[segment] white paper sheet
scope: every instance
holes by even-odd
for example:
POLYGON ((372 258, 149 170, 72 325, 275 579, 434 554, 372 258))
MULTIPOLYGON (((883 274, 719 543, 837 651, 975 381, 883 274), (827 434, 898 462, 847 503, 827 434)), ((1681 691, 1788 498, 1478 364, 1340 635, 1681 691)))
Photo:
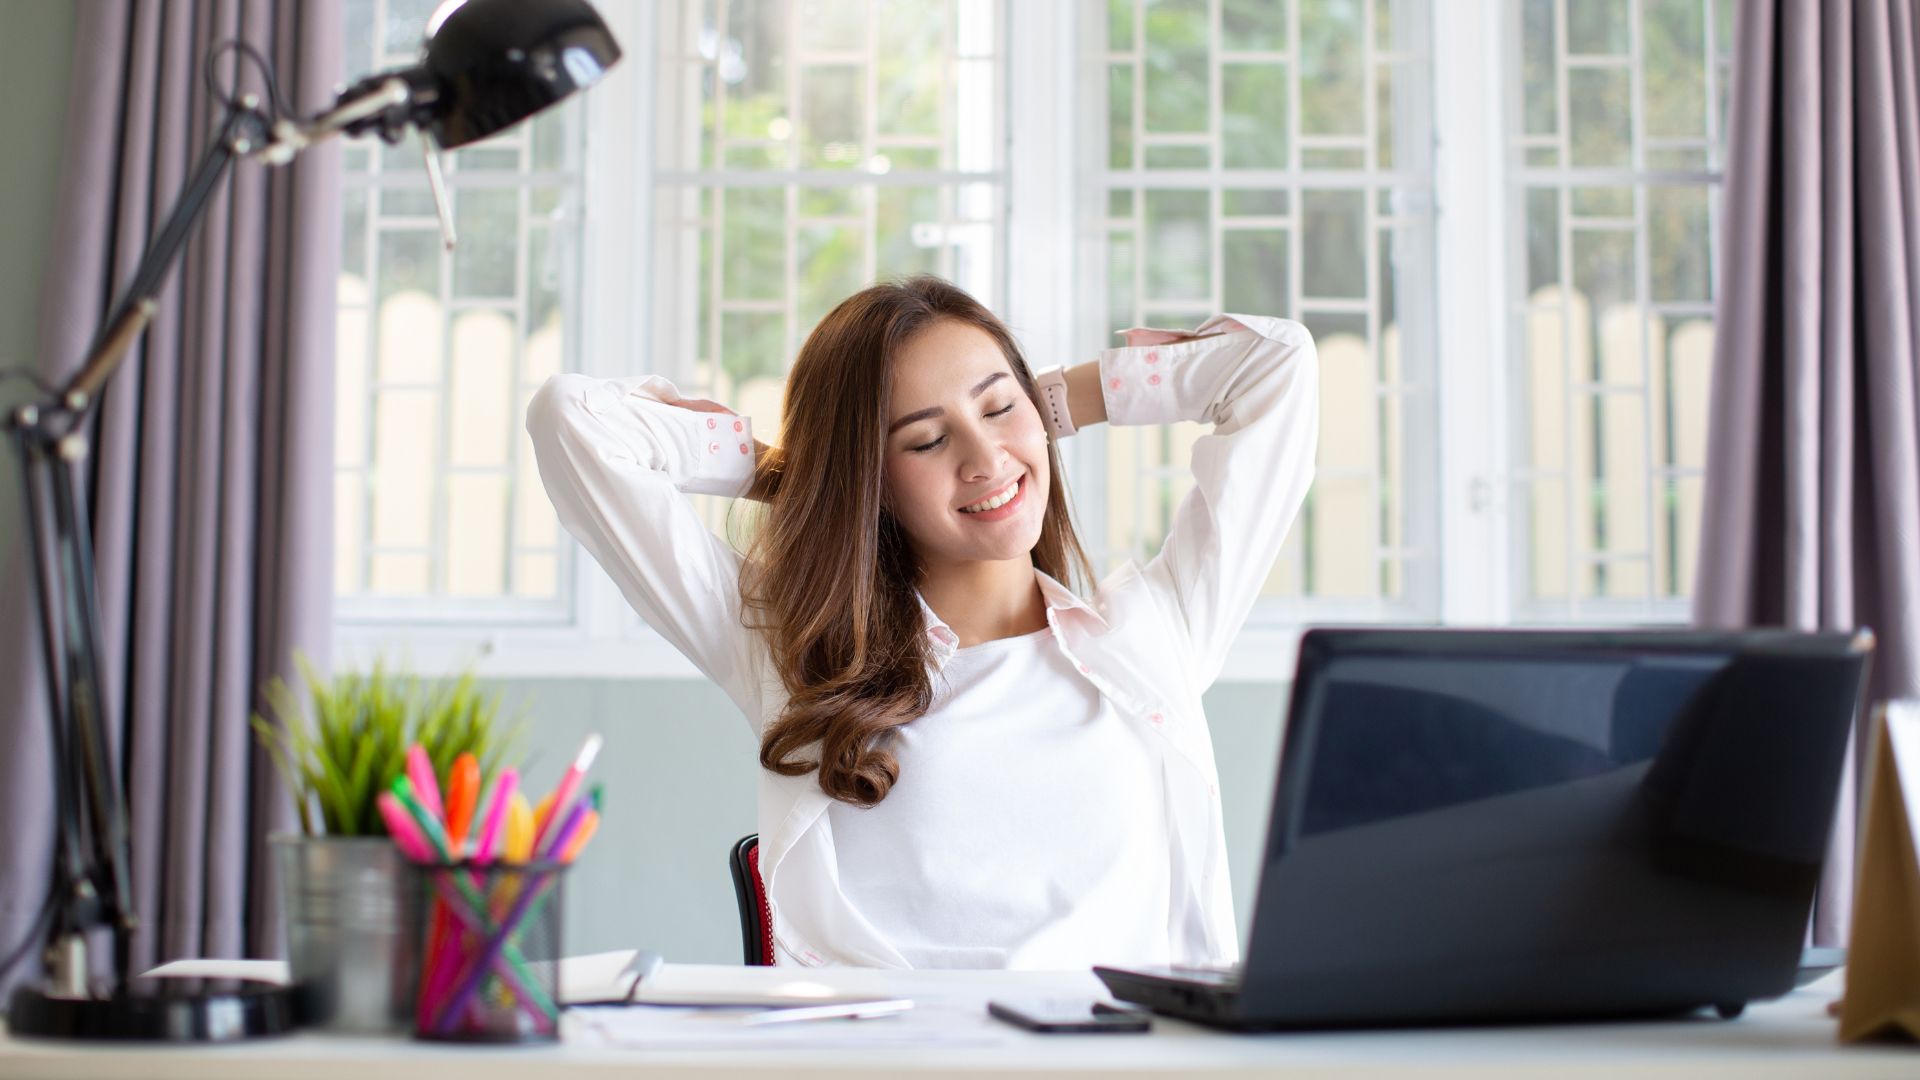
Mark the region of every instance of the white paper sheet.
POLYGON ((143 973, 143 977, 164 978, 242 979, 288 985, 291 981, 288 963, 279 960, 217 959, 181 959, 162 964, 143 973))
POLYGON ((907 1013, 861 1020, 834 1019, 763 1026, 749 1026, 743 1019, 758 1010, 631 1006, 627 1007, 586 1007, 569 1010, 563 1032, 567 1042, 642 1050, 785 1050, 830 1048, 883 1049, 999 1045, 1009 1040, 1011 1033, 981 1012, 950 1006, 930 1008, 918 1007, 907 1013))

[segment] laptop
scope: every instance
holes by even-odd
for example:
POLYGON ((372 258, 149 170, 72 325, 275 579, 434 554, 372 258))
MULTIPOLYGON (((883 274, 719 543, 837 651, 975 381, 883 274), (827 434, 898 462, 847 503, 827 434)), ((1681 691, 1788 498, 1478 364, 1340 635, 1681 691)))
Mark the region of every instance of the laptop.
POLYGON ((1838 786, 1873 644, 1871 634, 1665 631, 1591 632, 1325 629, 1303 635, 1244 963, 1227 970, 1094 968, 1114 997, 1204 1024, 1241 1030, 1550 1020, 1678 1014, 1709 1005, 1732 1017, 1750 1000, 1777 996, 1792 988, 1831 826, 1838 786))

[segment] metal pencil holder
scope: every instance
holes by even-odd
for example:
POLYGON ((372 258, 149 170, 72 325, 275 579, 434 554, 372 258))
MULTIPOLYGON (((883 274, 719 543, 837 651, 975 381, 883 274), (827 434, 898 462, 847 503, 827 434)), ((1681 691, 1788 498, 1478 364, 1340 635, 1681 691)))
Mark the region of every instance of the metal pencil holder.
POLYGON ((508 1043, 549 1042, 559 1039, 559 961, 562 954, 562 886, 566 864, 550 861, 480 866, 471 862, 412 866, 413 881, 423 898, 421 939, 424 948, 414 1024, 416 1038, 449 1041, 508 1043))

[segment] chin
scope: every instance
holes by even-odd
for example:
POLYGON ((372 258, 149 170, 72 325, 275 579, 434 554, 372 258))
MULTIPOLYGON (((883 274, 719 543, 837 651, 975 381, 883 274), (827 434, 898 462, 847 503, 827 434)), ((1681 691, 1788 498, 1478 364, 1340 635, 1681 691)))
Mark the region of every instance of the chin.
POLYGON ((944 543, 932 545, 932 550, 939 553, 939 557, 949 562, 997 562, 1028 558, 1038 542, 1041 530, 1039 521, 1035 520, 1030 527, 1019 529, 991 539, 978 537, 951 537, 944 543))
POLYGON ((982 561, 992 561, 999 562, 1030 559, 1038 540, 1037 535, 1033 540, 1022 545, 1010 545, 1004 550, 995 550, 983 553, 978 557, 982 561))
POLYGON ((1040 521, 1036 519, 1029 528, 1025 529, 1001 542, 982 546, 974 558, 983 561, 1006 561, 1030 557, 1033 550, 1037 545, 1041 534, 1040 521))

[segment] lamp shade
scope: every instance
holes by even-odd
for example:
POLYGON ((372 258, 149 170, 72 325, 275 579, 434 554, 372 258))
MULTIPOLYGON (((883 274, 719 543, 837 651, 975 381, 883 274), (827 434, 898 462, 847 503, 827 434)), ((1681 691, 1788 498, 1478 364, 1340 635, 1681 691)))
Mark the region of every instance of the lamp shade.
POLYGON ((601 16, 584 0, 447 0, 430 18, 422 61, 411 75, 430 86, 432 99, 421 124, 437 145, 450 149, 480 140, 507 128, 599 80, 622 54, 601 16))

